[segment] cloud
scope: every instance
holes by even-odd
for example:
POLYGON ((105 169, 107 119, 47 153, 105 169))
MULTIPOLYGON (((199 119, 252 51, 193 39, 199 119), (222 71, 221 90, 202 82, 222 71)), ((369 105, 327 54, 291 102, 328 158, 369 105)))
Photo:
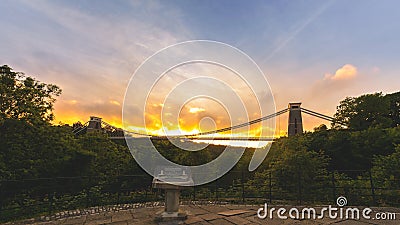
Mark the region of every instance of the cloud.
POLYGON ((121 108, 125 89, 130 77, 139 64, 156 51, 164 47, 184 40, 191 39, 191 30, 183 24, 180 15, 180 11, 158 2, 149 3, 145 2, 138 2, 139 5, 112 5, 114 10, 108 10, 105 14, 102 10, 110 5, 95 4, 88 9, 69 2, 39 2, 35 4, 24 0, 16 10, 29 12, 11 23, 1 23, 12 35, 1 37, 2 42, 8 45, 0 45, 4 52, 13 52, 2 60, 13 66, 17 71, 22 71, 44 82, 57 84, 63 89, 63 93, 55 105, 55 112, 57 121, 72 123, 78 120, 85 121, 91 115, 98 115, 102 117, 108 122, 115 121, 115 124, 121 124, 121 108), (103 98, 102 102, 96 101, 103 98))
POLYGON ((358 72, 358 68, 353 65, 349 64, 345 64, 344 66, 338 69, 335 73, 336 74, 329 74, 329 73, 325 75, 325 79, 328 80, 344 80, 351 79, 357 76, 358 72))

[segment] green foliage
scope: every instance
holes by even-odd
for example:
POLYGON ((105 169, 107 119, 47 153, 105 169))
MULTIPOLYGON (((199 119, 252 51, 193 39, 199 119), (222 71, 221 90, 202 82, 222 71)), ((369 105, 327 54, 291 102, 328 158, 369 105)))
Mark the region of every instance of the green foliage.
POLYGON ((288 138, 284 138, 277 141, 271 151, 275 153, 272 160, 271 158, 271 163, 266 170, 258 172, 253 179, 248 181, 247 185, 249 189, 256 188, 254 192, 260 191, 259 189, 260 185, 263 192, 268 192, 269 185, 274 186, 274 197, 277 198, 297 200, 300 198, 310 199, 310 196, 318 196, 323 200, 325 193, 320 193, 321 185, 329 182, 327 167, 330 159, 322 152, 308 151, 305 147, 304 143, 305 139, 299 136, 288 138))
MULTIPOLYGON (((204 149, 200 151, 190 151, 181 149, 166 140, 153 140, 153 144, 155 147, 164 157, 173 162, 180 163, 184 163, 185 165, 192 166, 204 164, 211 161, 220 155, 226 146, 217 146, 211 145, 204 149)), ((190 147, 188 144, 189 149, 197 144, 192 143, 190 147)))
POLYGON ((13 119, 23 120, 33 124, 48 122, 52 121, 54 118, 52 111, 55 100, 54 96, 59 96, 61 93, 61 89, 55 85, 51 84, 46 84, 38 81, 31 77, 27 76, 19 72, 13 72, 11 68, 6 65, 0 67, 0 123, 8 118, 13 119))
POLYGON ((341 173, 337 172, 334 173, 334 177, 336 197, 341 196, 345 196, 350 204, 355 205, 367 205, 371 206, 375 205, 373 192, 374 194, 373 186, 371 186, 371 182, 369 172, 361 171, 345 171, 350 173, 352 172, 358 175, 349 175, 345 173, 341 173))
POLYGON ((399 206, 400 204, 400 145, 398 145, 394 153, 386 156, 376 156, 373 161, 373 166, 371 171, 374 182, 375 180, 375 186, 382 187, 376 191, 378 195, 382 196, 380 204, 389 205, 395 205, 399 206))
POLYGON ((123 174, 127 170, 129 162, 133 162, 132 156, 130 155, 129 151, 126 146, 119 145, 113 142, 104 134, 96 132, 92 132, 78 137, 77 142, 81 145, 83 149, 88 149, 95 157, 90 161, 88 174, 94 176, 110 176, 119 174, 123 174))
POLYGON ((396 92, 396 93, 389 94, 384 97, 389 98, 390 104, 390 108, 389 117, 391 118, 392 122, 392 127, 400 126, 400 92, 396 92))
POLYGON ((342 123, 352 130, 365 130, 371 127, 374 128, 384 128, 395 127, 400 124, 400 92, 386 95, 380 93, 368 94, 357 97, 348 97, 341 101, 334 116, 333 127, 339 128, 342 123))
POLYGON ((2 179, 15 179, 58 176, 67 175, 76 175, 85 170, 84 166, 94 155, 81 147, 73 135, 69 127, 62 127, 46 125, 38 125, 34 126, 27 122, 11 119, 6 119, 0 127, 0 144, 1 160, 0 166, 1 171, 0 175, 2 179))
POLYGON ((317 129, 313 132, 307 133, 302 136, 302 143, 308 150, 317 151, 317 152, 323 150, 328 157, 332 158, 328 169, 335 170, 367 170, 371 168, 374 155, 387 155, 393 153, 395 145, 400 144, 400 127, 388 128, 383 129, 378 127, 372 128, 372 127, 365 130, 358 131, 344 130, 339 130, 333 129, 329 130, 323 129, 317 129))
POLYGON ((384 183, 385 187, 396 188, 400 188, 400 145, 396 146, 396 151, 392 154, 386 156, 378 155, 374 157, 372 171, 373 175, 376 180, 384 183))

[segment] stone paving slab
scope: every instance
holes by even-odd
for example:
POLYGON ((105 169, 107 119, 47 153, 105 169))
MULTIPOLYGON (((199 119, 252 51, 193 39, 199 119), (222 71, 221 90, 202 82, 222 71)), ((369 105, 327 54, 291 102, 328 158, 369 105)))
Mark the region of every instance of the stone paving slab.
POLYGON ((335 225, 361 225, 374 224, 376 223, 368 223, 360 221, 354 220, 341 220, 343 221, 336 222, 335 225))
MULTIPOLYGON (((173 225, 177 224, 204 225, 216 224, 220 225, 229 224, 251 224, 286 225, 292 224, 311 225, 326 225, 330 224, 339 225, 372 225, 370 224, 396 225, 400 224, 400 208, 372 208, 375 213, 371 213, 371 217, 374 217, 376 212, 389 212, 396 213, 396 220, 384 220, 386 221, 360 219, 356 220, 331 219, 327 217, 322 219, 303 219, 299 220, 289 219, 284 220, 275 217, 272 219, 267 218, 263 219, 258 218, 256 214, 260 206, 220 205, 203 205, 197 206, 195 205, 181 206, 181 210, 189 212, 187 220, 181 221, 171 221, 159 223, 154 221, 156 213, 164 209, 160 207, 137 208, 112 212, 104 212, 88 215, 65 218, 52 221, 34 223, 30 220, 23 221, 8 224, 26 224, 30 221, 29 224, 49 225, 58 224, 66 225, 85 224, 83 225, 96 224, 127 225, 131 224, 146 225, 173 225)), ((284 207, 288 209, 292 206, 274 206, 277 208, 284 207)), ((297 207, 299 210, 303 207, 297 207)), ((317 211, 319 207, 315 207, 317 211)))
POLYGON ((93 225, 104 224, 111 223, 112 213, 102 213, 100 214, 88 215, 84 224, 89 225, 93 225))
POLYGON ((200 221, 202 222, 194 223, 194 225, 210 225, 212 224, 206 221, 200 221))
POLYGON ((61 224, 66 225, 70 225, 83 223, 82 224, 86 221, 87 216, 80 216, 78 217, 66 218, 64 222, 61 224))
POLYGON ((111 218, 111 222, 126 221, 133 219, 133 217, 131 213, 116 213, 118 214, 113 214, 111 218))
POLYGON ((227 210, 228 209, 224 206, 207 205, 206 205, 202 206, 198 206, 201 208, 205 210, 210 212, 217 213, 222 212, 227 210))
POLYGON ((197 216, 189 216, 187 220, 185 220, 185 223, 188 224, 193 224, 197 223, 202 222, 205 220, 197 216))
POLYGON ((115 222, 107 223, 110 225, 127 225, 128 223, 128 221, 119 221, 115 222))
POLYGON ((250 221, 246 219, 239 216, 228 216, 225 218, 224 219, 234 224, 242 225, 251 223, 250 221))
POLYGON ((247 210, 237 209, 235 210, 224 211, 217 214, 220 214, 218 215, 227 216, 232 216, 241 214, 248 213, 248 211, 247 210))
POLYGON ((199 207, 191 206, 185 206, 180 208, 184 211, 188 211, 191 215, 201 215, 206 214, 211 212, 206 210, 205 210, 199 207))
POLYGON ((220 225, 232 225, 235 223, 232 223, 226 220, 221 218, 222 219, 216 219, 211 221, 207 221, 211 224, 220 225))
POLYGON ((250 224, 262 224, 263 221, 256 217, 258 216, 254 215, 253 216, 243 217, 244 218, 249 221, 252 223, 250 224))
POLYGON ((215 213, 207 213, 209 214, 200 215, 199 217, 207 221, 215 220, 221 218, 222 218, 224 217, 215 213))

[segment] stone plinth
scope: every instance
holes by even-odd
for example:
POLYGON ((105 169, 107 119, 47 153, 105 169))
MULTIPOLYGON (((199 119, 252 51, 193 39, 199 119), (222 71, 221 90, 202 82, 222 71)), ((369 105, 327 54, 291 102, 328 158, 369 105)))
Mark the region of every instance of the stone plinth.
POLYGON ((156 174, 158 174, 153 180, 152 184, 153 188, 161 189, 165 190, 165 206, 164 210, 156 214, 156 220, 160 221, 179 220, 183 220, 187 218, 187 213, 179 210, 180 202, 180 190, 186 186, 193 186, 193 181, 189 172, 183 168, 167 167, 158 170, 156 174))

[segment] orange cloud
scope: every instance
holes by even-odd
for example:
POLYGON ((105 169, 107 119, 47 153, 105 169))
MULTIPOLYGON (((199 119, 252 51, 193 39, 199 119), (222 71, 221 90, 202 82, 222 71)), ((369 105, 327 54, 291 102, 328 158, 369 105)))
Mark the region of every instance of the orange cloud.
POLYGON ((336 80, 340 80, 351 79, 357 76, 358 72, 357 68, 353 65, 349 64, 345 64, 344 66, 338 69, 335 73, 336 74, 329 74, 329 73, 325 75, 325 79, 336 80))

